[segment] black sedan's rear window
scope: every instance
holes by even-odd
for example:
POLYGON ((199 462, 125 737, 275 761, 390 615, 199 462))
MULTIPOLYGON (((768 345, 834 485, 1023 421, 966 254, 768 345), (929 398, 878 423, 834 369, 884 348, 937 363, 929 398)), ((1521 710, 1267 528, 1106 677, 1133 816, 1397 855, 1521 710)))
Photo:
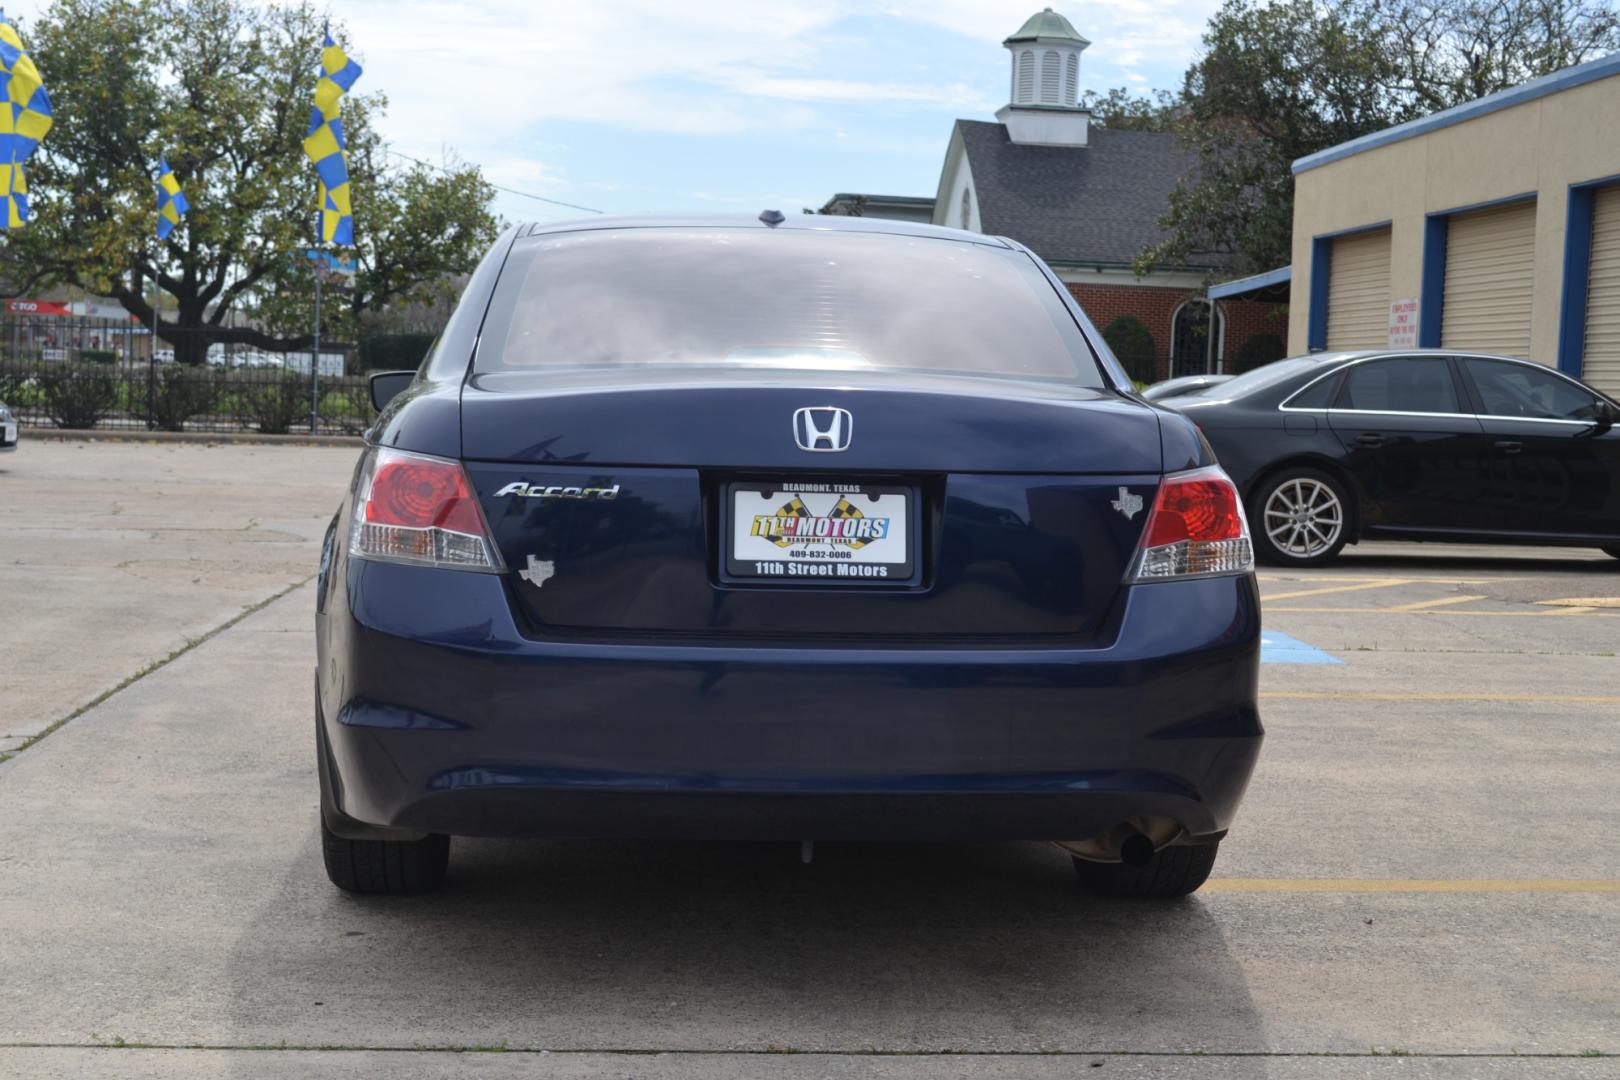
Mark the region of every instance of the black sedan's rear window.
POLYGON ((780 229, 652 227, 569 232, 519 242, 502 272, 480 342, 475 370, 486 372, 616 367, 715 366, 827 371, 912 370, 1103 385, 1097 364, 1062 299, 1028 255, 986 244, 888 234, 780 229))

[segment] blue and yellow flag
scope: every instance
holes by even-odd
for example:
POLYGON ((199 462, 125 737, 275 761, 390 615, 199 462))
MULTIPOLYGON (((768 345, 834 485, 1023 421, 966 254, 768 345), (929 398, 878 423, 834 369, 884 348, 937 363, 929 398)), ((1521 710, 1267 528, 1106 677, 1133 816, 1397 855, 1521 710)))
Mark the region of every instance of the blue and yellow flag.
POLYGON ((322 243, 353 244, 353 233, 350 190, 346 159, 346 145, 340 115, 340 100, 362 73, 362 69, 350 59, 327 32, 321 57, 322 74, 316 86, 310 126, 303 143, 306 153, 314 163, 320 178, 321 214, 321 239, 322 243))
POLYGON ((26 181, 23 164, 49 130, 53 121, 50 103, 37 68, 26 52, 15 29, 0 11, 0 79, 4 80, 4 102, 0 104, 0 195, 6 202, 3 227, 8 229, 24 225, 29 217, 26 181))
POLYGON ((158 216, 156 230, 158 239, 166 239, 181 217, 189 211, 189 204, 169 166, 165 157, 159 156, 159 173, 156 181, 158 216))

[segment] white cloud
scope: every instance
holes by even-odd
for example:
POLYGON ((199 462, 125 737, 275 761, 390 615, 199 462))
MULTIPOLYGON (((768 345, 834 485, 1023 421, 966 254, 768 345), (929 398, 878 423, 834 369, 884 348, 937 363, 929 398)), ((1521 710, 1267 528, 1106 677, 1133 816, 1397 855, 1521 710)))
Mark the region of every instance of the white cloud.
MULTIPOLYGON (((367 66, 366 84, 387 87, 391 100, 388 134, 403 145, 485 146, 521 137, 543 121, 564 119, 640 131, 712 136, 815 123, 814 106, 863 102, 938 105, 969 115, 985 115, 997 105, 989 88, 951 79, 948 72, 897 71, 884 82, 841 77, 840 57, 852 39, 834 24, 874 14, 872 6, 853 0, 755 0, 743 9, 730 0, 599 0, 428 4, 420 0, 361 0, 342 9, 353 48, 367 66), (797 102, 803 110, 784 119, 782 102, 797 102)), ((1190 0, 1173 10, 1154 0, 1110 0, 1099 5, 1058 5, 1094 43, 1083 62, 1117 80, 1151 60, 1185 66, 1214 0, 1190 0)), ((1042 0, 889 0, 878 13, 983 40, 988 55, 1034 11, 1042 0)))
MULTIPOLYGON (((781 0, 587 0, 347 0, 332 13, 343 25, 346 46, 367 68, 358 90, 386 90, 390 103, 383 132, 404 153, 437 161, 446 148, 483 166, 494 182, 547 195, 571 189, 563 172, 518 156, 514 148, 537 154, 534 139, 545 122, 570 121, 623 131, 718 137, 762 130, 843 132, 851 106, 882 105, 901 110, 933 106, 964 116, 988 117, 1006 93, 1002 79, 1000 41, 1049 0, 781 0), (908 54, 889 71, 854 70, 848 56, 877 56, 908 23, 932 33, 944 30, 983 44, 985 64, 974 71, 950 70, 947 62, 908 54), (884 18, 878 39, 874 17, 884 18)), ((1081 64, 1086 85, 1174 85, 1195 50, 1205 20, 1219 0, 1098 0, 1083 6, 1075 0, 1054 3, 1093 44, 1081 64)), ((936 131, 897 129, 893 140, 944 138, 936 131)), ((17 14, 30 15, 47 0, 13 0, 17 14)), ((853 152, 859 140, 837 135, 841 151, 853 152)))

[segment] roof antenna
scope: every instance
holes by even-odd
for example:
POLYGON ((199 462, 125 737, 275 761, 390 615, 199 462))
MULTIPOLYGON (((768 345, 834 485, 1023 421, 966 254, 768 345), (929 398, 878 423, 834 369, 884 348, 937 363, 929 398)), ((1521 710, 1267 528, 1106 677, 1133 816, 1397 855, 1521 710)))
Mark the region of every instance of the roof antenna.
POLYGON ((779 210, 773 209, 768 209, 761 212, 757 219, 769 226, 774 227, 784 222, 785 218, 784 214, 779 210))

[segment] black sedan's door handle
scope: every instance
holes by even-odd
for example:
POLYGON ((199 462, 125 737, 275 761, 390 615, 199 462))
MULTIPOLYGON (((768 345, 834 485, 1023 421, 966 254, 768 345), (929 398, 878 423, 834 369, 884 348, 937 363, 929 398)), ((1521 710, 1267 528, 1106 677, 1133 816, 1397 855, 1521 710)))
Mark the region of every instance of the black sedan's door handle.
POLYGON ((1377 433, 1365 433, 1358 436, 1353 440, 1356 445, 1367 448, 1376 448, 1382 446, 1388 441, 1385 436, 1377 433))
POLYGON ((1498 440, 1493 443, 1495 448, 1507 454, 1516 454, 1521 453, 1524 448, 1522 442, 1510 440, 1498 440))

